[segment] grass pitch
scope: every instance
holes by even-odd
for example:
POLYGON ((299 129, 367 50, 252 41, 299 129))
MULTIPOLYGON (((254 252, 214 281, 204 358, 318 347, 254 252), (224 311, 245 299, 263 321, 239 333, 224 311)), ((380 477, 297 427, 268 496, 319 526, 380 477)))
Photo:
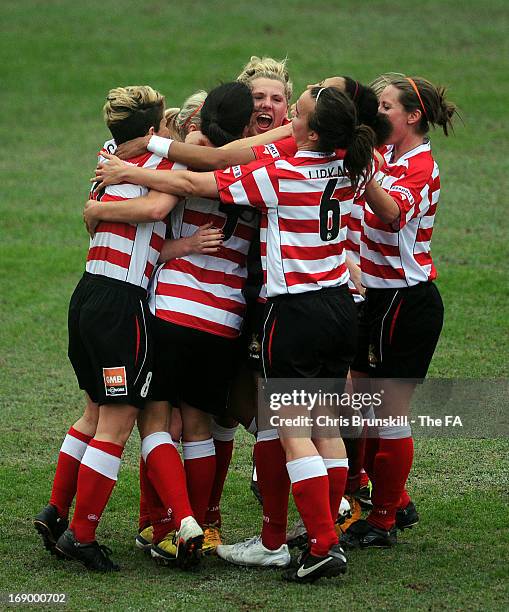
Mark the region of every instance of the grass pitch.
MULTIPOLYGON (((121 476, 98 532, 100 540, 110 545, 123 568, 119 575, 97 576, 49 557, 42 549, 30 519, 47 500, 59 446, 67 427, 79 415, 83 401, 66 358, 66 314, 68 299, 83 270, 88 241, 80 217, 98 147, 109 136, 99 115, 107 89, 117 85, 148 83, 165 93, 169 104, 178 105, 189 93, 234 78, 251 54, 289 57, 296 95, 308 83, 333 74, 347 74, 366 81, 387 70, 421 75, 449 86, 451 99, 459 104, 464 121, 449 140, 437 133, 432 139, 443 180, 433 252, 440 276, 438 283, 446 305, 446 323, 430 374, 437 377, 500 378, 508 376, 508 217, 504 209, 508 188, 504 142, 507 101, 508 46, 506 2, 493 0, 463 2, 424 0, 417 4, 386 0, 327 2, 322 0, 260 3, 208 1, 126 1, 3 0, 1 25, 2 145, 0 152, 2 175, 0 265, 1 359, 0 484, 1 563, 0 592, 68 592, 70 610, 215 609, 496 610, 507 608, 507 440, 419 440, 409 486, 422 517, 420 527, 404 534, 395 550, 352 553, 346 578, 302 587, 282 584, 279 572, 234 568, 211 558, 193 575, 161 568, 133 549, 138 498, 136 434, 128 445, 121 476)), ((260 511, 248 491, 251 440, 240 432, 224 497, 224 535, 230 543, 255 534, 260 526, 260 511)))

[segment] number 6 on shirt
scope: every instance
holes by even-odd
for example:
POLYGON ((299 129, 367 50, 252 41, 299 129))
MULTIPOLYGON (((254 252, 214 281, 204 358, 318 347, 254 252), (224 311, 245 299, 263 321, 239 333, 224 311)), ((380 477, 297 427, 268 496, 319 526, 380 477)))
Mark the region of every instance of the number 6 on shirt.
POLYGON ((320 237, 322 241, 331 241, 337 238, 340 230, 340 222, 341 218, 340 203, 338 199, 332 197, 339 179, 335 178, 329 180, 324 191, 320 201, 320 237))

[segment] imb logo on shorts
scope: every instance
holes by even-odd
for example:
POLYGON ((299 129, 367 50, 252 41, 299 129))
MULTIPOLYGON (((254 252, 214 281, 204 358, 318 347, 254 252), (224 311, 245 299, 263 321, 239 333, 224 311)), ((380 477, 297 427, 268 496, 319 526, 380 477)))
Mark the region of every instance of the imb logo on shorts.
POLYGON ((127 384, 125 366, 120 366, 122 367, 103 368, 103 376, 106 396, 120 396, 127 395, 127 384))

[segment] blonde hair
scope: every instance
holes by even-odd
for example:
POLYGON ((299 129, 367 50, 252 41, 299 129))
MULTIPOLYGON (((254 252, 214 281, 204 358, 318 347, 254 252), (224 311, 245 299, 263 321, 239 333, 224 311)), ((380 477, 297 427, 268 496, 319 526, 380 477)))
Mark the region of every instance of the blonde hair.
POLYGON ((285 97, 289 103, 293 92, 293 84, 289 77, 288 69, 286 68, 287 58, 279 61, 269 57, 265 57, 261 58, 257 56, 251 56, 250 60, 245 66, 240 74, 238 75, 237 80, 251 86, 252 81, 259 78, 265 78, 279 81, 284 85, 285 97))
POLYGON ((200 111, 207 96, 207 91, 199 90, 187 98, 184 102, 182 108, 178 109, 169 109, 172 111, 178 111, 174 113, 166 113, 167 123, 167 127, 177 140, 184 141, 190 126, 193 125, 199 128, 201 124, 201 120, 200 111))
POLYGON ((147 110, 159 106, 164 107, 164 98, 160 93, 149 86, 131 86, 114 88, 109 91, 103 109, 104 118, 108 127, 114 124, 122 121, 128 118, 134 113, 147 110))
POLYGON ((392 72, 388 72, 380 75, 373 80, 369 85, 374 91, 377 97, 380 98, 381 93, 387 86, 391 84, 394 79, 400 78, 406 76, 401 73, 392 72))

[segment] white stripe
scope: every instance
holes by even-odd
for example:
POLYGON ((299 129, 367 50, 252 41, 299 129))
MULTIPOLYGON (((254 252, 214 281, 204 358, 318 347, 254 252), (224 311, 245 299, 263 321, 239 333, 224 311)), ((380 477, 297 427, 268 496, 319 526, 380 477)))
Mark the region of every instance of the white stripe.
POLYGON ((69 434, 67 434, 62 444, 60 451, 71 456, 80 462, 88 446, 88 444, 74 437, 69 434))
POLYGON ((123 237, 113 233, 107 232, 97 232, 93 238, 91 246, 94 247, 102 247, 100 246, 108 247, 126 254, 130 255, 133 242, 130 238, 123 237))
POLYGON ((327 470, 334 468, 348 468, 349 466, 348 458, 323 458, 324 464, 327 470))
POLYGON ((271 430, 258 431, 257 434, 256 439, 257 443, 260 442, 265 442, 273 440, 279 439, 279 437, 277 429, 269 429, 271 430))
POLYGON ((116 481, 121 462, 120 458, 116 457, 89 445, 81 461, 82 464, 110 479, 116 481))
MULTIPOLYGON (((264 355, 266 350, 264 350, 265 346, 266 336, 266 326, 271 314, 274 304, 271 304, 266 317, 263 325, 262 340, 261 354, 262 360, 263 375, 265 380, 267 380, 267 373, 264 355)), ((260 433, 264 432, 258 432, 257 440, 259 439, 260 433)))
POLYGON ((301 272, 311 274, 332 271, 341 266, 347 259, 344 251, 340 256, 340 254, 321 259, 310 260, 306 259, 289 259, 285 258, 283 261, 284 267, 286 273, 293 272, 301 272))
MULTIPOLYGON (((125 184, 110 185, 106 187, 105 194, 109 196, 119 197, 123 199, 131 199, 141 197, 148 193, 148 189, 144 186, 127 183, 123 183, 125 184)), ((136 164, 130 164, 134 166, 136 164)))
MULTIPOLYGON (((142 316, 142 322, 143 334, 141 334, 145 340, 143 350, 144 350, 143 359, 141 364, 138 370, 138 373, 132 386, 136 385, 137 381, 143 370, 145 362, 147 358, 148 348, 148 336, 144 310, 143 305, 143 301, 139 300, 140 309, 142 316)), ((148 374, 147 372, 147 388, 148 386, 148 374)))
POLYGON ((292 484, 305 480, 318 477, 327 476, 327 470, 321 456, 310 456, 301 458, 288 462, 286 465, 290 480, 292 484))
POLYGON ((267 275, 267 291, 269 296, 287 293, 286 283, 280 245, 280 239, 278 219, 278 209, 270 209, 268 216, 269 225, 267 233, 267 241, 266 245, 267 251, 266 259, 271 264, 267 266, 265 261, 264 267, 267 275))
POLYGON ((156 432, 147 436, 142 440, 141 449, 141 453, 145 462, 147 461, 147 458, 151 451, 157 447, 164 444, 168 444, 173 445, 172 438, 168 432, 156 432))
POLYGON ((185 461, 207 457, 215 455, 215 448, 213 438, 208 439, 203 441, 189 442, 183 442, 183 456, 185 461))
POLYGON ((238 426, 231 428, 226 428, 219 425, 213 417, 211 425, 211 432, 214 440, 226 442, 233 441, 237 430, 238 426))
POLYGON ((202 304, 196 301, 168 296, 157 296, 156 298, 156 308, 159 310, 166 310, 186 314, 230 327, 236 330, 240 329, 244 318, 226 310, 202 304))
POLYGON ((266 168, 264 166, 253 171, 252 176, 255 181, 266 206, 272 208, 278 204, 278 196, 273 187, 266 168))
POLYGON ((379 426, 378 429, 380 439, 403 439, 411 437, 411 425, 402 425, 400 426, 387 427, 379 426))
POLYGON ((228 187, 234 203, 240 205, 248 206, 252 206, 241 182, 242 181, 238 181, 228 187))

